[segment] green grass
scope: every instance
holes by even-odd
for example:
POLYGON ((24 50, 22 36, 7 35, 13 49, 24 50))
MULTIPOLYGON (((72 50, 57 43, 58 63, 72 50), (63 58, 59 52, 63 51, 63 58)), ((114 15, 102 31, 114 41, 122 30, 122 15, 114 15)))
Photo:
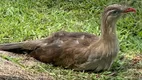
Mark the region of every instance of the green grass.
POLYGON ((0 43, 16 42, 34 39, 39 39, 47 36, 57 31, 64 30, 72 32, 86 32, 95 34, 99 35, 100 33, 99 27, 100 25, 100 17, 104 6, 115 3, 126 3, 128 2, 132 7, 136 8, 137 12, 135 14, 131 13, 118 21, 117 26, 117 32, 119 37, 120 47, 120 52, 117 58, 110 71, 100 72, 102 73, 84 72, 78 72, 71 70, 66 70, 58 67, 54 67, 51 65, 39 64, 36 68, 35 66, 35 70, 43 72, 46 71, 56 79, 61 80, 93 80, 97 79, 102 80, 110 79, 114 80, 133 79, 138 79, 142 73, 137 73, 138 69, 142 70, 142 62, 140 62, 132 66, 133 58, 134 56, 138 55, 142 56, 142 5, 142 1, 140 0, 137 1, 133 0, 123 0, 123 2, 120 2, 120 0, 100 0, 102 1, 96 0, 1 0, 0 5, 0 43), (121 58, 124 57, 123 59, 121 58))

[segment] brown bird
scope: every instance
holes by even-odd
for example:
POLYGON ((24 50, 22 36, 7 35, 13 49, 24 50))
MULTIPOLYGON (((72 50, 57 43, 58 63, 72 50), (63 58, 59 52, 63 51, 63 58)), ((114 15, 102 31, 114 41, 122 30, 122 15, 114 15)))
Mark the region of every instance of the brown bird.
POLYGON ((120 16, 129 12, 135 12, 137 11, 133 8, 125 6, 126 5, 112 4, 114 5, 110 5, 105 8, 103 14, 102 12, 101 31, 101 35, 98 37, 92 34, 85 33, 81 32, 68 32, 62 31, 55 33, 52 35, 44 39, 29 41, 21 42, 17 43, 13 43, 1 44, 0 46, 0 50, 12 52, 17 53, 26 53, 38 60, 45 63, 51 63, 56 66, 61 66, 64 68, 68 68, 76 70, 93 70, 95 71, 108 70, 111 66, 115 57, 116 57, 119 50, 118 41, 116 33, 116 29, 115 25, 120 16))

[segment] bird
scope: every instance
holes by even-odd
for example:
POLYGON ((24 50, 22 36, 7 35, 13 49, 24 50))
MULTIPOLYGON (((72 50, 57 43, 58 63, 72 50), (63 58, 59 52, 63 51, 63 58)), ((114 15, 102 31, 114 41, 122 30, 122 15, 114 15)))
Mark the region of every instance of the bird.
POLYGON ((117 36, 116 31, 116 25, 117 21, 119 18, 127 13, 132 12, 136 12, 136 10, 134 8, 119 4, 113 4, 105 7, 103 13, 102 13, 100 29, 101 30, 101 34, 98 36, 85 32, 74 32, 60 31, 56 32, 45 38, 41 39, 27 41, 11 43, 4 43, 0 44, 0 50, 2 51, 6 51, 15 53, 20 54, 25 54, 29 55, 34 58, 44 63, 51 64, 55 65, 53 66, 58 66, 62 67, 66 69, 71 69, 79 71, 88 71, 92 70, 96 72, 108 70, 110 70, 111 66, 119 51, 119 45, 117 36))

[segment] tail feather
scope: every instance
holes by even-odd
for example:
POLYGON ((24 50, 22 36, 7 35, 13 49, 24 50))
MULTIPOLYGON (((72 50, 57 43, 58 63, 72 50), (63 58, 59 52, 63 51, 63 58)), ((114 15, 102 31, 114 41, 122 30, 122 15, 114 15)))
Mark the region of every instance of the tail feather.
POLYGON ((0 44, 0 50, 5 51, 17 53, 23 53, 21 54, 25 53, 29 53, 34 50, 38 47, 43 45, 44 44, 43 40, 33 40, 35 41, 30 41, 22 42, 12 43, 0 44))
POLYGON ((0 44, 0 50, 5 51, 17 53, 23 53, 21 54, 25 53, 28 53, 32 51, 33 50, 24 49, 22 45, 24 44, 21 42, 19 43, 12 43, 0 44))
POLYGON ((0 50, 7 50, 19 48, 23 48, 21 46, 22 43, 8 43, 4 44, 0 44, 0 50))

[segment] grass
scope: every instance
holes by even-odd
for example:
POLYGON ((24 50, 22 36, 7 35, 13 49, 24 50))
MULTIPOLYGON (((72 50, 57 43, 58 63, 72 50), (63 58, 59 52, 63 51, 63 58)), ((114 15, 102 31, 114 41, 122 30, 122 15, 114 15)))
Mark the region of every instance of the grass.
MULTIPOLYGON (((142 9, 141 11, 142 5, 142 1, 129 0, 125 0, 122 2, 119 1, 121 0, 103 0, 99 1, 95 0, 1 0, 0 7, 0 43, 3 43, 16 42, 34 39, 39 39, 47 36, 57 31, 64 30, 72 32, 86 32, 95 34, 99 35, 100 33, 99 27, 100 25, 100 17, 104 6, 115 3, 127 3, 128 2, 132 7, 136 8, 137 12, 134 14, 129 14, 120 20, 117 24, 117 32, 119 37, 120 47, 120 51, 118 56, 113 65, 111 70, 109 71, 105 71, 100 73, 86 72, 75 72, 77 71, 63 69, 59 67, 53 67, 52 65, 40 63, 38 66, 33 68, 34 69, 39 72, 47 72, 56 79, 61 80, 93 80, 97 79, 102 80, 110 79, 114 80, 133 79, 137 79, 142 78, 142 65, 142 61, 137 62, 139 63, 134 64, 134 59, 135 61, 136 56, 142 56, 142 9)), ((14 61, 15 59, 10 58, 10 61, 14 61)), ((19 59, 16 59, 16 65, 18 60, 19 59)), ((9 58, 8 55, 7 58, 9 58)), ((17 64, 20 65, 20 63, 17 64)))

